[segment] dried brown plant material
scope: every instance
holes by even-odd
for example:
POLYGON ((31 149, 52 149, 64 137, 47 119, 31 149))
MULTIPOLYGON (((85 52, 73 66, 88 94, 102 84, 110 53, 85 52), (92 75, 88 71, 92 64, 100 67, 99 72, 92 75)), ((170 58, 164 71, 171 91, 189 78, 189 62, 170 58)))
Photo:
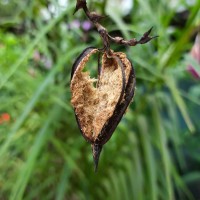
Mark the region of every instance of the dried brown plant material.
POLYGON ((90 78, 89 72, 85 72, 83 71, 86 66, 88 61, 92 55, 99 52, 99 50, 94 48, 87 48, 79 57, 74 64, 72 72, 71 87, 72 97, 71 102, 74 108, 77 120, 81 131, 84 138, 92 144, 93 150, 93 154, 96 166, 97 167, 99 155, 102 147, 109 139, 117 126, 129 104, 134 94, 135 82, 135 77, 133 69, 131 62, 127 59, 125 54, 121 52, 116 53, 112 52, 112 56, 111 57, 104 53, 103 52, 102 59, 102 65, 99 70, 98 79, 90 78), (94 84, 95 81, 96 87, 94 84))
POLYGON ((103 42, 103 48, 99 49, 91 47, 85 49, 76 60, 72 68, 71 79, 71 91, 72 95, 71 102, 74 108, 76 119, 83 136, 92 146, 93 155, 95 166, 95 171, 97 170, 98 162, 103 145, 109 140, 121 119, 132 99, 134 94, 135 86, 136 81, 133 66, 124 53, 120 52, 113 52, 110 48, 110 43, 111 41, 121 45, 132 46, 139 44, 144 44, 157 37, 158 36, 152 37, 150 35, 152 28, 143 34, 140 40, 133 39, 127 40, 121 37, 113 37, 108 33, 107 29, 100 24, 101 19, 106 18, 94 12, 89 12, 86 1, 87 0, 77 0, 76 7, 74 13, 81 9, 83 9, 86 15, 96 28, 103 42), (91 56, 98 53, 101 57, 101 65, 98 59, 98 77, 92 79, 89 72, 84 70, 91 56))

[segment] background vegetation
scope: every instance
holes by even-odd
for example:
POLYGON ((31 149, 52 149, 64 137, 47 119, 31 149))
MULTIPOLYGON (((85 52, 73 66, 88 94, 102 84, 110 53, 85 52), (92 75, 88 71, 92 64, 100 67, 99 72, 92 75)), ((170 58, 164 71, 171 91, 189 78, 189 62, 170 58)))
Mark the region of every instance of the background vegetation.
POLYGON ((200 149, 199 145, 200 137, 200 84, 199 80, 192 75, 200 69, 197 61, 189 54, 199 29, 200 21, 200 0, 188 2, 184 0, 171 1, 163 0, 136 0, 121 4, 115 1, 116 9, 111 1, 88 1, 89 8, 108 16, 103 23, 108 29, 111 35, 122 35, 125 39, 138 38, 153 25, 153 35, 159 35, 159 38, 147 44, 130 48, 120 47, 113 43, 112 48, 117 51, 125 51, 133 63, 137 78, 137 88, 134 100, 110 141, 105 145, 101 156, 98 173, 94 173, 90 146, 82 137, 76 123, 70 101, 70 93, 69 86, 71 66, 83 49, 89 46, 102 47, 102 43, 96 31, 87 20, 84 14, 81 10, 73 16, 75 1, 37 0, 33 1, 4 0, 0 2, 0 161, 0 199, 4 200, 54 199, 59 200, 64 199, 77 200, 82 199, 145 200, 200 199, 200 149), (187 68, 190 64, 193 68, 193 74, 189 73, 187 68))

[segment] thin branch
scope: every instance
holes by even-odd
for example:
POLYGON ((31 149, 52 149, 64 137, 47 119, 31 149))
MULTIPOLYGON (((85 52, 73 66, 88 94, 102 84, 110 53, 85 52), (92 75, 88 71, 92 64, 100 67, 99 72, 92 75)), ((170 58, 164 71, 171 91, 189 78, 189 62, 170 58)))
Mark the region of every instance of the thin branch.
POLYGON ((144 33, 140 40, 138 40, 134 38, 129 40, 125 40, 124 38, 120 37, 114 37, 110 36, 106 28, 100 24, 100 21, 107 16, 102 16, 98 14, 95 12, 90 12, 87 6, 87 4, 86 0, 77 0, 76 9, 75 7, 74 14, 78 11, 78 10, 83 9, 85 13, 89 19, 94 25, 99 33, 103 41, 103 46, 104 44, 103 50, 107 52, 109 54, 111 53, 110 48, 110 41, 114 42, 118 44, 129 46, 134 46, 138 44, 143 44, 147 43, 151 40, 158 37, 159 36, 150 36, 150 34, 152 30, 153 27, 151 27, 148 31, 144 33))

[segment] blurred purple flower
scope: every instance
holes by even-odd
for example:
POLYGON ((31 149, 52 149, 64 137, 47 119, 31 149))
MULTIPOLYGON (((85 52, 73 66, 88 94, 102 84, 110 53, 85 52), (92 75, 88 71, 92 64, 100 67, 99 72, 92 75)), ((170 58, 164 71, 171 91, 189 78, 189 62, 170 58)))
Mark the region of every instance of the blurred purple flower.
POLYGON ((74 20, 68 25, 70 29, 76 29, 80 28, 81 24, 79 20, 74 20))
POLYGON ((88 21, 83 21, 82 26, 82 27, 84 31, 89 31, 92 27, 92 26, 91 22, 87 20, 88 21))
POLYGON ((92 27, 92 23, 88 20, 86 20, 82 22, 78 20, 73 20, 72 22, 67 25, 69 29, 77 29, 81 28, 85 31, 89 31, 92 27))
MULTIPOLYGON (((195 42, 190 52, 190 54, 192 57, 192 58, 196 60, 199 65, 200 68, 200 35, 199 33, 196 37, 195 42)), ((187 70, 191 73, 194 78, 199 79, 200 79, 200 74, 198 69, 198 71, 190 64, 189 63, 187 70)))
POLYGON ((48 70, 51 69, 53 64, 51 59, 46 57, 43 57, 42 60, 43 65, 44 63, 44 68, 48 70))
MULTIPOLYGON (((37 50, 36 49, 33 53, 33 57, 32 55, 33 60, 37 65, 37 66, 41 64, 42 64, 43 67, 48 70, 52 68, 53 62, 51 58, 49 58, 46 56, 42 54, 37 50)), ((31 70, 30 72, 31 76, 33 74, 31 70)))

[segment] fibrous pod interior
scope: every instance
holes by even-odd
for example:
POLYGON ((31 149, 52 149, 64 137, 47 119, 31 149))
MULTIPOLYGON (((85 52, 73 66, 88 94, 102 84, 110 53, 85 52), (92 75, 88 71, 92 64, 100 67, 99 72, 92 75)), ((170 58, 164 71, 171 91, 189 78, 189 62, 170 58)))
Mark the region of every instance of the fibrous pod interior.
POLYGON ((119 52, 117 53, 113 53, 111 57, 108 57, 105 52, 102 57, 102 62, 97 79, 91 78, 89 72, 84 72, 83 69, 87 64, 89 59, 93 54, 98 53, 98 49, 92 48, 87 48, 79 57, 76 61, 73 67, 72 72, 71 87, 72 97, 71 102, 74 108, 77 120, 82 133, 85 138, 92 143, 98 143, 99 138, 100 135, 102 139, 108 133, 109 137, 113 134, 108 131, 102 135, 102 129, 106 130, 105 129, 107 125, 112 126, 112 124, 108 124, 110 119, 112 123, 113 114, 119 113, 121 115, 117 123, 110 129, 115 129, 121 118, 124 112, 119 112, 115 109, 126 109, 131 100, 125 100, 126 96, 125 91, 128 91, 127 86, 132 88, 131 93, 132 97, 134 92, 135 82, 136 81, 132 81, 132 85, 130 86, 130 74, 132 79, 134 78, 133 69, 131 64, 124 53, 119 52), (94 86, 94 82, 97 82, 96 86, 94 86), (121 104, 128 104, 124 105, 121 104))

